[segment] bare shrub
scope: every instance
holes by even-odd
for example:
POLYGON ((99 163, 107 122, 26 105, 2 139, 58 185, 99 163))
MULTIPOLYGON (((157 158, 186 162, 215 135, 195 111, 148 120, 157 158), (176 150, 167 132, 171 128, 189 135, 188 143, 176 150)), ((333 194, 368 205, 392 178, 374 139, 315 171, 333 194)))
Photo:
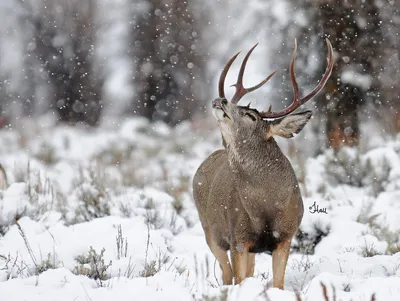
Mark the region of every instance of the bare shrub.
MULTIPOLYGON (((54 184, 48 177, 43 175, 41 171, 30 169, 30 163, 28 162, 25 169, 20 169, 17 175, 26 185, 24 186, 25 190, 21 192, 21 204, 14 208, 15 212, 13 217, 0 218, 0 235, 4 235, 8 230, 10 226, 23 217, 27 216, 33 220, 38 221, 42 219, 46 216, 46 213, 54 209, 59 208, 63 201, 63 196, 54 184)), ((2 203, 11 201, 4 198, 4 193, 0 191, 0 205, 3 206, 2 203)), ((22 185, 20 184, 14 183, 13 185, 22 185)))
POLYGON ((370 159, 362 160, 360 150, 357 148, 342 147, 338 152, 334 153, 328 154, 326 164, 326 168, 327 174, 331 182, 337 185, 340 184, 345 184, 360 187, 369 187, 371 195, 375 196, 384 191, 388 183, 389 175, 392 169, 392 166, 386 157, 381 158, 378 162, 373 163, 370 159))
MULTIPOLYGON (((396 253, 400 251, 400 231, 393 231, 386 225, 382 225, 377 222, 377 218, 381 215, 379 214, 371 214, 374 204, 372 201, 361 207, 360 213, 357 218, 357 222, 368 225, 370 230, 369 232, 377 238, 386 242, 387 244, 387 248, 385 253, 389 255, 396 253)), ((369 246, 365 245, 362 249, 362 251, 365 257, 370 257, 370 255, 374 254, 373 246, 369 246)))
POLYGON ((183 227, 182 226, 178 226, 177 221, 178 216, 177 213, 173 212, 173 213, 170 220, 169 227, 173 235, 177 235, 183 231, 183 227))
POLYGON ((379 253, 376 249, 374 244, 372 243, 370 244, 369 245, 365 239, 365 245, 361 246, 360 248, 362 253, 361 253, 363 257, 372 257, 378 255, 379 255, 379 253))
POLYGON ((134 145, 129 145, 118 143, 110 143, 106 149, 105 149, 96 156, 96 161, 108 165, 124 165, 128 163, 132 160, 131 154, 134 149, 134 145))
POLYGON ((139 274, 140 277, 151 277, 161 271, 162 267, 166 265, 166 264, 169 260, 169 256, 165 253, 161 253, 160 249, 159 251, 156 255, 156 259, 149 261, 148 262, 148 258, 150 243, 150 223, 147 223, 147 237, 146 246, 145 257, 144 268, 139 274))
POLYGON ((146 213, 145 220, 147 225, 152 225, 154 229, 160 229, 163 225, 163 223, 160 217, 159 211, 158 210, 155 206, 154 202, 152 198, 148 198, 145 205, 146 213))
POLYGON ((46 142, 42 142, 39 149, 34 155, 39 161, 45 164, 50 165, 55 164, 58 160, 58 158, 55 150, 53 146, 46 142))
POLYGON ((18 278, 23 278, 27 277, 32 276, 31 270, 30 270, 28 265, 25 261, 20 258, 18 252, 15 257, 11 256, 11 254, 5 255, 0 254, 0 260, 3 264, 3 268, 0 269, 1 270, 5 270, 7 279, 18 278))
POLYGON ((301 272, 306 272, 315 264, 309 259, 311 258, 307 255, 303 255, 301 259, 302 260, 293 260, 291 264, 292 269, 301 272))
POLYGON ((108 268, 112 265, 112 261, 105 263, 104 256, 105 249, 103 248, 98 254, 91 246, 87 254, 83 254, 76 257, 75 259, 77 263, 73 271, 74 274, 79 275, 84 275, 88 277, 97 281, 99 286, 103 288, 103 281, 104 281, 110 278, 110 276, 107 272, 108 268))
POLYGON ((343 147, 338 152, 328 155, 325 167, 328 175, 333 183, 338 184, 345 184, 352 185, 358 187, 363 187, 363 179, 366 177, 367 173, 362 162, 361 157, 359 150, 355 148, 343 147))
POLYGON ((366 162, 365 168, 368 175, 367 179, 365 179, 365 185, 371 185, 372 193, 373 196, 376 197, 382 192, 384 191, 389 181, 389 175, 392 169, 392 167, 386 157, 383 157, 378 164, 380 168, 374 168, 369 158, 366 162))
POLYGON ((57 264, 54 256, 50 253, 48 253, 46 258, 41 260, 42 261, 38 262, 35 270, 35 274, 38 275, 50 269, 55 269, 57 268, 57 264))
POLYGON ((117 232, 116 240, 117 252, 117 259, 125 258, 127 257, 128 249, 128 243, 127 238, 124 238, 122 233, 122 229, 121 225, 118 225, 117 232))
POLYGON ((32 249, 30 245, 29 241, 23 229, 18 222, 17 220, 15 223, 18 228, 20 236, 21 236, 24 241, 25 246, 31 259, 34 266, 34 271, 31 271, 28 267, 28 275, 38 275, 50 269, 54 269, 57 268, 58 262, 57 262, 55 254, 48 253, 46 259, 41 259, 39 262, 36 258, 35 254, 32 249))
POLYGON ((176 180, 174 182, 166 168, 164 166, 163 171, 163 176, 165 184, 165 192, 172 196, 174 200, 173 199, 172 205, 178 215, 180 215, 184 209, 184 204, 183 200, 185 194, 189 192, 189 188, 191 184, 191 180, 189 176, 184 175, 180 175, 180 177, 176 180))
POLYGON ((110 197, 108 192, 107 185, 109 185, 108 180, 102 169, 98 165, 85 169, 81 168, 79 172, 79 178, 75 186, 75 190, 78 201, 78 206, 76 207, 74 219, 72 219, 72 223, 76 223, 85 221, 89 221, 93 219, 110 215, 109 198, 110 197))
POLYGON ((320 243, 322 239, 328 235, 330 231, 330 226, 323 227, 320 223, 314 223, 313 226, 312 231, 307 232, 299 228, 295 236, 296 242, 292 247, 292 250, 299 252, 303 254, 312 255, 315 251, 315 247, 320 243))

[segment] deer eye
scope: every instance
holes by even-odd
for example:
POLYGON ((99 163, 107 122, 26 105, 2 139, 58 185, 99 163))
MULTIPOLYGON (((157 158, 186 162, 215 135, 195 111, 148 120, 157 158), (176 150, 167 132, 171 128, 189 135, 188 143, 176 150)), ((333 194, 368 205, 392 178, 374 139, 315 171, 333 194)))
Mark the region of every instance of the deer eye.
POLYGON ((250 117, 253 121, 256 121, 256 118, 253 114, 249 113, 245 113, 245 117, 246 116, 250 117))

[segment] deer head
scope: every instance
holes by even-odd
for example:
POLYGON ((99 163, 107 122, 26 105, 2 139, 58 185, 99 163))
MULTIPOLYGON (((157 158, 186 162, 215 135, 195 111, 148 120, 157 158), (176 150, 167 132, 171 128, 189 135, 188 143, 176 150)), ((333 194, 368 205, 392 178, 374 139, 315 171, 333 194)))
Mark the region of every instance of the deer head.
POLYGON ((324 75, 318 85, 307 95, 300 97, 299 89, 296 78, 294 68, 297 46, 296 40, 292 58, 289 69, 291 81, 293 88, 293 101, 290 106, 278 112, 272 112, 271 105, 268 111, 263 112, 250 108, 250 104, 247 106, 241 106, 237 105, 240 99, 246 94, 259 88, 267 82, 276 73, 274 72, 257 85, 247 89, 243 85, 243 77, 247 62, 250 55, 257 45, 252 47, 243 60, 235 86, 236 91, 230 102, 226 99, 224 89, 224 84, 227 73, 230 67, 239 54, 234 55, 225 66, 220 76, 219 83, 219 97, 213 101, 213 113, 217 120, 225 143, 228 146, 233 144, 236 139, 251 136, 259 140, 268 139, 274 135, 289 138, 300 132, 312 115, 311 110, 296 114, 290 114, 320 92, 331 74, 333 66, 333 50, 331 44, 328 39, 326 41, 329 53, 328 58, 328 65, 324 75))

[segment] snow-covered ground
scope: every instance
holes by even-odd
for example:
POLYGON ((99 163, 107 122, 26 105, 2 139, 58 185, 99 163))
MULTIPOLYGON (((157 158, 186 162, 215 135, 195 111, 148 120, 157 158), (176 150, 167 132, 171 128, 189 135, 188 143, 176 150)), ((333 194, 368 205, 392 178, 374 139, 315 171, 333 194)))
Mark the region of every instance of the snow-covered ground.
MULTIPOLYGON (((0 192, 0 301, 157 300, 277 300, 281 301, 296 300, 295 290, 299 292, 301 299, 313 301, 326 300, 324 293, 331 300, 369 300, 374 293, 376 300, 400 300, 400 136, 362 153, 353 149, 345 149, 336 155, 329 151, 300 163, 298 158, 290 158, 299 172, 306 211, 301 227, 302 232, 294 239, 285 277, 285 292, 269 287, 272 275, 271 256, 262 253, 256 257, 256 277, 246 280, 241 286, 221 286, 219 268, 206 244, 191 194, 191 179, 196 169, 205 157, 220 146, 220 135, 213 120, 185 123, 175 128, 160 124, 151 124, 142 119, 106 122, 97 130, 56 125, 52 118, 21 122, 18 128, 0 130, 0 161, 7 173, 8 187, 0 192), (326 209, 326 213, 313 213, 317 207, 326 209)), ((304 143, 304 137, 296 137, 298 143, 304 143)))

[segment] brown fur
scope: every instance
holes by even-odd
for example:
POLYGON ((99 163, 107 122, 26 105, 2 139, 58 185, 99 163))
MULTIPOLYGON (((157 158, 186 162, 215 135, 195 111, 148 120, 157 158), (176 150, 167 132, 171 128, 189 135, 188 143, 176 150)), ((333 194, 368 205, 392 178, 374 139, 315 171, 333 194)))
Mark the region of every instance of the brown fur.
MULTIPOLYGON (((273 252, 273 262, 274 286, 283 289, 284 274, 291 241, 299 226, 303 215, 303 205, 297 180, 292 167, 272 136, 282 131, 282 136, 289 137, 300 131, 311 116, 310 112, 290 115, 277 121, 271 122, 258 118, 254 121, 246 118, 242 111, 246 108, 227 103, 223 110, 228 117, 222 117, 221 112, 216 112, 224 142, 225 149, 215 151, 200 165, 194 177, 193 184, 194 198, 202 225, 205 231, 210 248, 222 267, 224 284, 232 284, 232 270, 235 284, 242 282, 244 278, 254 276, 254 253, 273 252), (227 250, 230 250, 232 267, 226 264, 227 250)), ((257 117, 257 110, 252 111, 257 117)))
POLYGON ((8 185, 6 173, 2 165, 0 163, 0 190, 4 190, 7 189, 8 185))

